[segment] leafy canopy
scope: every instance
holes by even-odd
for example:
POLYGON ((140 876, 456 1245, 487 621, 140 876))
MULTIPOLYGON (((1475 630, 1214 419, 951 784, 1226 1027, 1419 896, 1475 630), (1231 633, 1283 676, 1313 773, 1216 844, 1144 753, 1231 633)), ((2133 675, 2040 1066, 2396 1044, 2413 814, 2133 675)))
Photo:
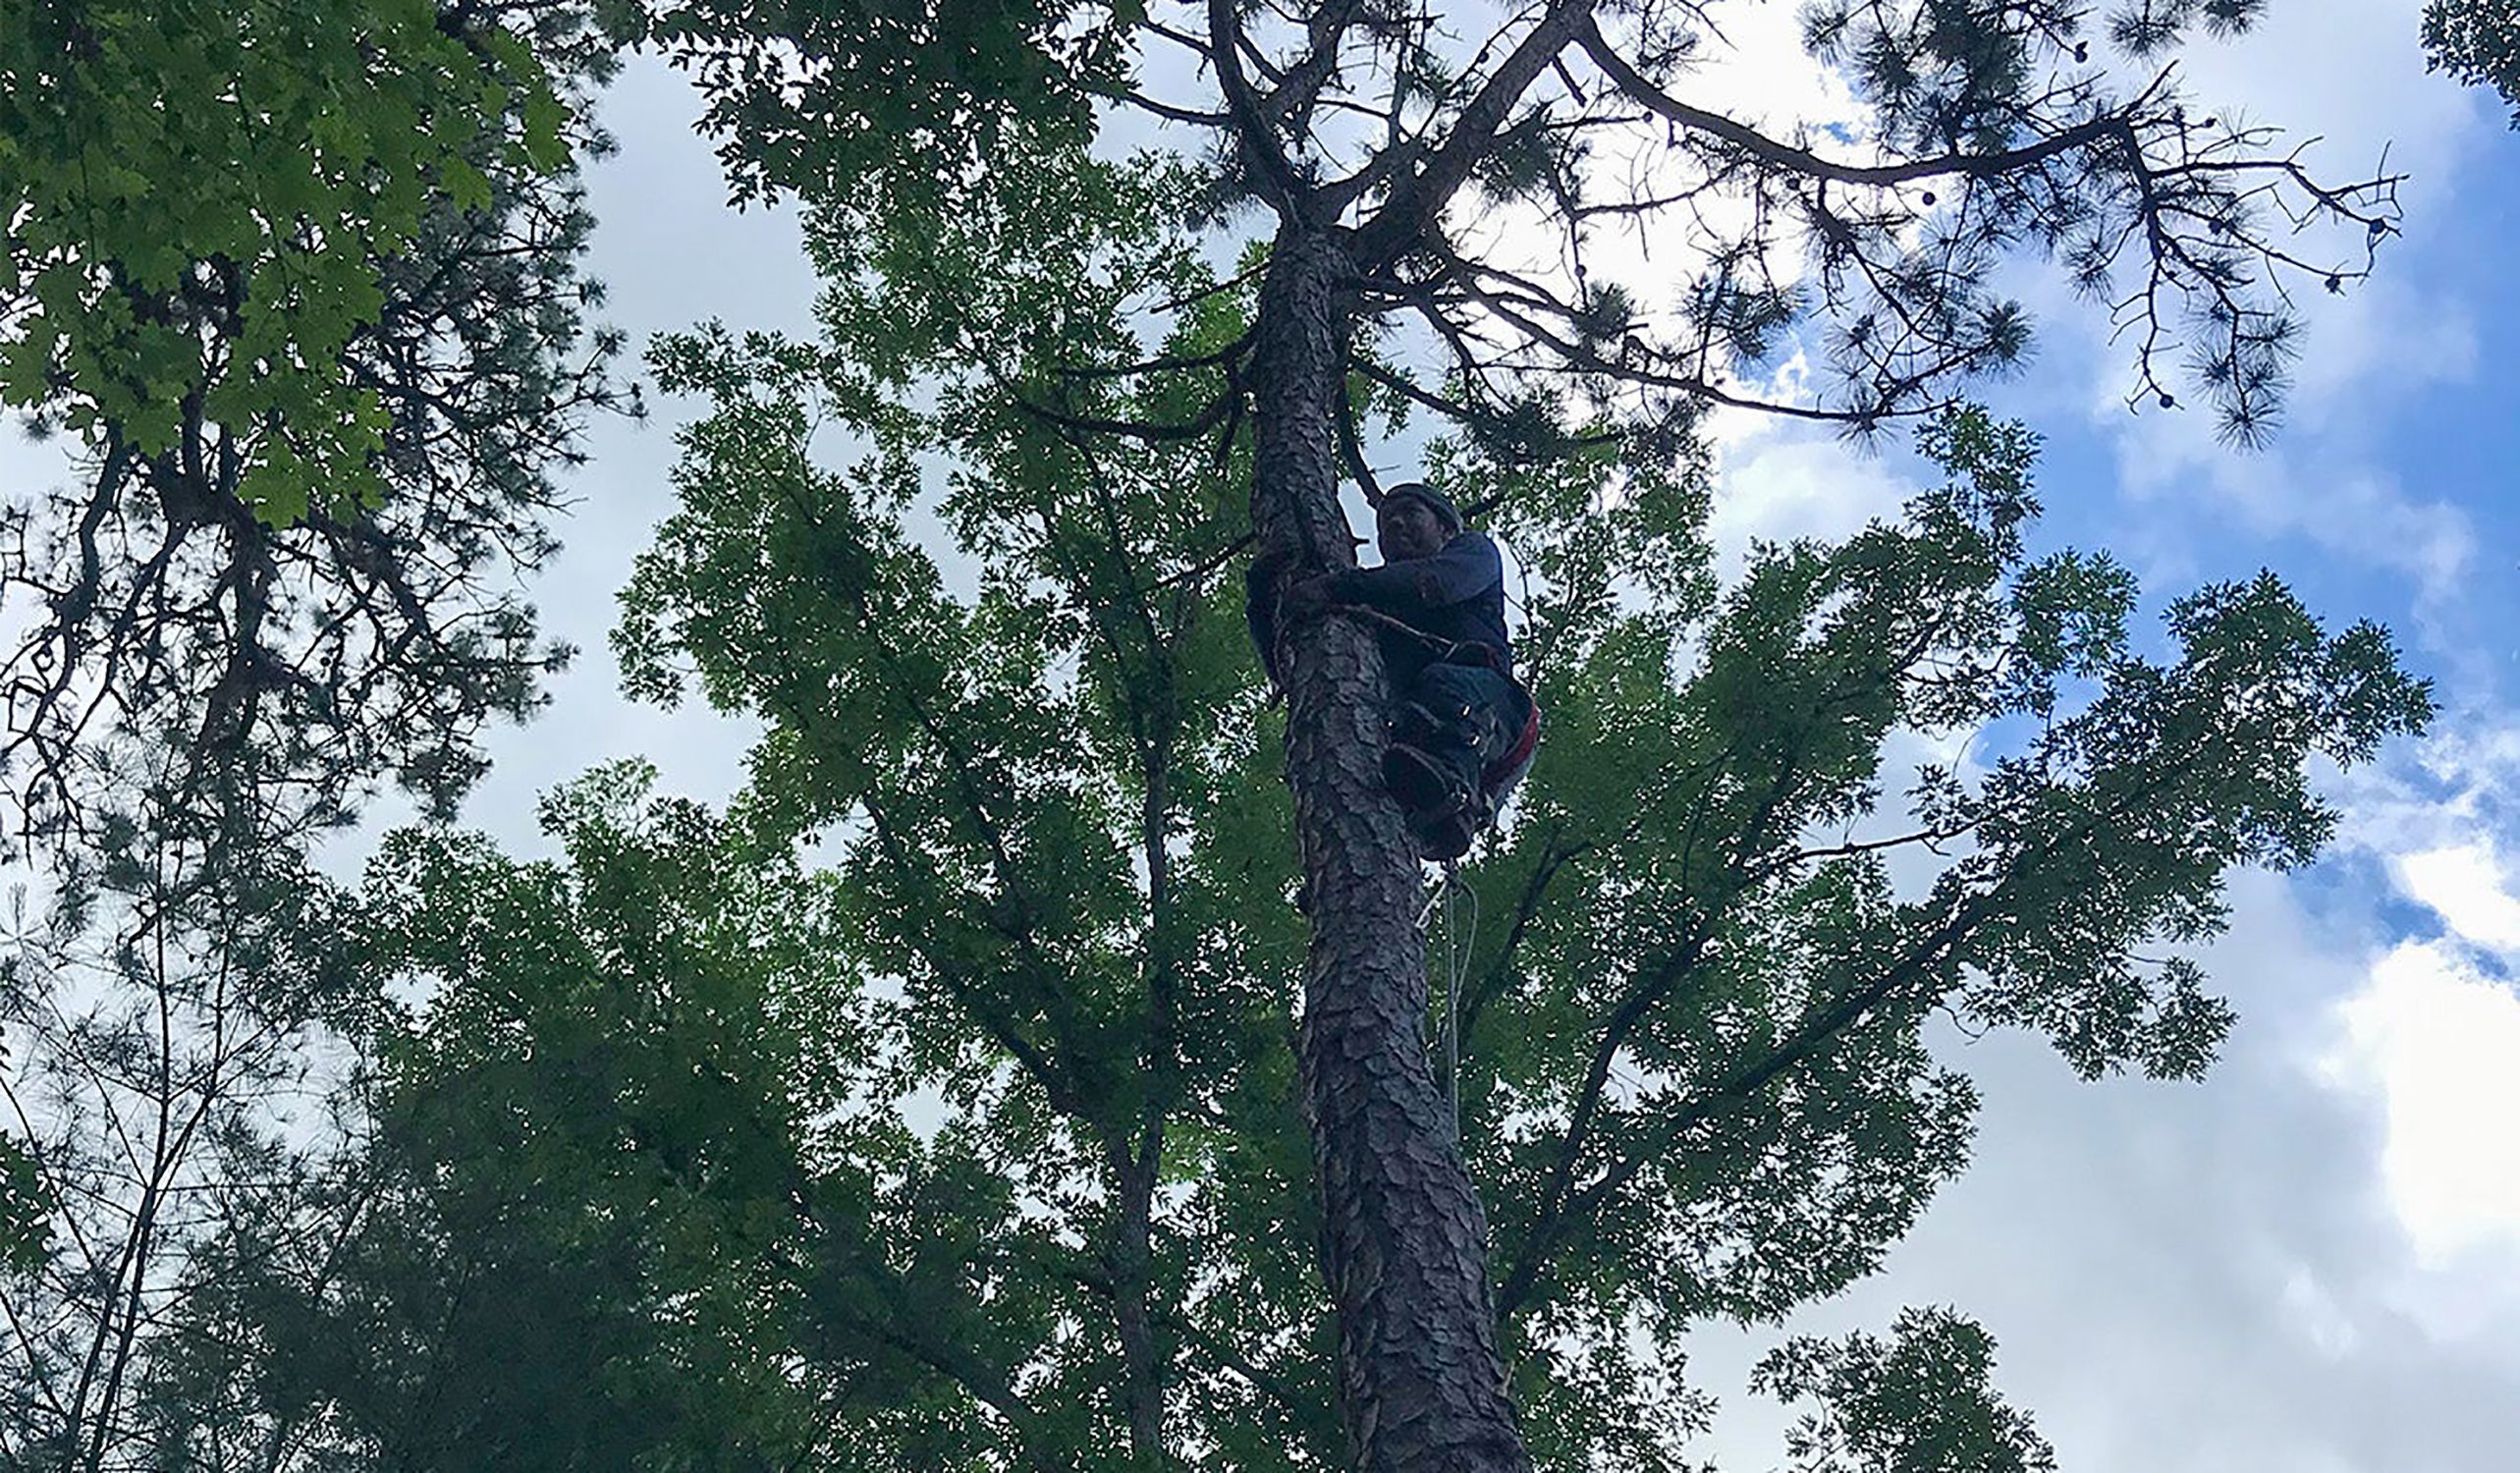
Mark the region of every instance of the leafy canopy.
POLYGON ((239 495, 275 525, 296 520, 315 488, 349 506, 377 499, 389 408, 378 388, 345 371, 345 350, 385 308, 377 263, 407 252, 438 198, 470 210, 490 207, 493 184, 475 159, 486 136, 513 161, 551 171, 567 162, 564 104, 542 61, 515 31, 445 20, 430 0, 374 0, 314 6, 265 1, 89 6, 8 0, 0 12, 0 205, 12 226, 0 259, 0 405, 38 412, 78 434, 128 439, 142 456, 173 453, 188 415, 234 428, 239 495))
POLYGON ((2423 16, 2423 37, 2432 70, 2444 71, 2466 85, 2493 84, 2513 110, 2512 127, 2520 130, 2520 10, 2508 0, 2431 0, 2423 16))
MULTIPOLYGON (((534 1470, 792 1466, 820 1429, 819 1398, 879 1391, 819 1364, 799 1376, 794 1357, 824 1354, 794 1295, 803 1204, 791 1196, 799 1149, 823 1141, 838 1162, 857 1153, 816 1125, 866 1072, 859 1001, 842 978, 834 890, 686 804, 650 799, 651 772, 624 763, 552 795, 543 812, 565 855, 535 864, 505 858, 482 840, 421 830, 395 836, 370 866, 364 905, 345 939, 366 983, 390 979, 419 1006, 383 1006, 361 1041, 374 1068, 356 1087, 366 1152, 201 1250, 189 1320, 162 1357, 175 1404, 229 1408, 228 1438, 311 1422, 326 1429, 318 1450, 351 1466, 534 1470)), ((202 1425, 190 1441, 207 1458, 219 1429, 202 1425)))
MULTIPOLYGON (((1290 1025, 1303 941, 1273 709, 1244 643, 1230 564, 1248 533, 1250 285, 1246 212, 1355 231, 1357 326, 1342 368, 1351 455, 1415 413, 1449 424, 1426 469, 1493 518, 1528 572, 1524 634, 1552 736, 1508 824, 1464 881, 1478 899, 1457 1010, 1464 1152, 1492 1213, 1498 1302, 1533 1451, 1552 1465, 1679 1469, 1708 1403, 1681 1361, 1693 1325, 1780 1318, 1867 1275, 1966 1157, 1975 1092, 1926 1046, 1929 1018, 2038 1031, 2084 1073, 2201 1071, 2230 1020, 2186 952, 2218 929, 2230 867, 2304 863, 2332 826, 2313 779, 2431 715, 2381 630, 2326 627, 2272 575, 2192 592, 2155 628, 2121 566, 2035 543, 2034 437, 1955 403, 1953 384, 2017 356, 2025 323, 1984 284, 2008 251, 2055 250, 2094 291, 2133 263, 2132 320, 2191 301, 2204 380, 2237 423, 2260 423, 2292 340, 2253 298, 2275 272, 2345 273, 2268 251, 2243 175, 2372 240, 2391 229, 2384 182, 2329 190, 2255 153, 2263 138, 2086 71, 2079 7, 1928 3, 1815 10, 1812 47, 1860 82, 1879 162, 1750 131, 1676 94, 1712 31, 1692 9, 1546 7, 1482 53, 1385 6, 1335 6, 1298 27, 1227 4, 1169 16, 1029 5, 667 7, 656 32, 699 67, 744 178, 808 193, 824 297, 816 341, 701 330, 659 345, 659 378, 706 407, 681 437, 680 505, 627 589, 620 648, 632 690, 759 716, 746 794, 723 817, 651 798, 637 771, 602 773, 552 805, 564 861, 528 866, 444 834, 397 840, 349 925, 375 1076, 342 1178, 262 1197, 186 1243, 208 1277, 161 1361, 169 1443, 216 1450, 232 1426, 317 1462, 689 1466, 712 1450, 882 1469, 1123 1468, 1157 1465, 1331 1468, 1345 1457, 1290 1025), (1822 333, 1838 375, 1824 412, 1863 425, 1912 413, 1943 483, 1846 540, 1767 545, 1719 581, 1705 540, 1714 480, 1693 417, 1801 330, 1822 333), (1778 226, 1699 244, 1677 294, 1618 285, 1595 236, 1702 199, 1778 226), (1467 247, 1477 209, 1537 211, 1563 249, 1531 273, 1467 247), (1132 157, 1096 136, 1117 107, 1173 118, 1215 146, 1132 157), (1625 137, 1669 138, 1675 177, 1622 195, 1590 163, 1625 137), (1170 102, 1146 81, 1167 46, 1221 80, 1214 107, 1170 102), (554 1334, 500 1335, 518 1301, 554 1334)), ((1812 1411, 1794 1456, 1883 1469, 1919 1450, 2037 1468, 2045 1448, 1988 1386, 1992 1347, 1964 1321, 1921 1314, 1875 1337, 1789 1346, 1758 1385, 1812 1411)), ((497 422, 520 424, 562 343, 574 223, 502 297, 497 422)), ((526 668, 489 659, 430 726, 459 789, 466 719, 528 703, 526 668)), ((419 231, 472 270, 492 251, 464 175, 423 156, 444 189, 419 231)), ((557 429, 479 448, 468 512, 535 487, 557 429)), ((2136 57, 2252 6, 2144 3, 2109 33, 2136 57)), ((547 175, 488 127, 466 134, 496 218, 547 175)), ((324 524, 305 499, 311 566, 366 572, 391 523, 324 524)), ((96 411, 86 423, 165 486, 199 472, 96 411)), ((243 655, 175 708, 228 712, 271 673, 243 655)), ((137 840, 178 832, 163 783, 113 821, 137 840)), ((357 317, 346 287, 309 300, 311 344, 357 317)), ((336 985, 326 913, 288 928, 336 985)), ((331 248, 276 228, 255 261, 331 248)), ((485 516, 457 536, 479 553, 516 524, 485 516)), ((228 569, 291 543, 231 536, 228 569)), ((462 67, 399 9, 414 54, 462 67)))
MULTIPOLYGON (((1320 1213, 1290 1036, 1303 944, 1278 734, 1226 556, 1246 528, 1247 444, 1086 436, 1008 389, 1029 385, 1116 418, 1183 412, 1181 381, 1063 372, 1136 353, 1131 304, 1156 292, 1194 300, 1157 351, 1191 359, 1242 336, 1253 303, 1178 228, 1189 178, 1169 164, 1059 153, 925 235, 870 236, 845 211, 814 216, 809 245, 828 281, 818 341, 704 329, 659 345, 659 379, 707 407, 681 434, 680 504, 627 588, 618 647, 632 690, 761 717, 746 792, 723 817, 651 797, 641 772, 599 773, 550 807, 564 860, 529 866, 446 835, 398 840, 368 883, 368 985, 429 1000, 377 1042, 385 1067, 364 1159, 387 1204, 339 1263, 238 1250, 270 1280, 230 1311, 288 1403, 372 1452, 407 1435, 666 1464, 704 1443, 874 1469, 1132 1468, 1130 1421, 1151 1400, 1170 1459, 1214 1468, 1341 1466, 1334 1343, 1314 1254, 1320 1213), (593 1351, 527 1340, 481 1350, 484 1281, 562 1306, 593 1351), (394 1423, 430 1375, 459 1375, 474 1425, 394 1423), (408 1345, 355 1365, 302 1346, 408 1345)), ((2218 930, 2230 867, 2302 863, 2333 823, 2312 779, 2429 718, 2430 700, 2375 627, 2328 630, 2272 576, 2195 591, 2153 627, 2129 573, 2104 556, 2036 547, 2035 437, 1964 410, 1920 437, 1944 482, 1846 541, 1763 545, 1726 580, 1709 552, 1710 461, 1611 443, 1536 465, 1443 442, 1427 468, 1494 519, 1523 567, 1524 643, 1551 736, 1505 832, 1463 878, 1478 899, 1459 999, 1462 1130, 1494 1227, 1499 1299, 1534 1454, 1552 1465, 1681 1469, 1710 1400, 1682 1363, 1693 1325, 1780 1319, 1863 1278, 1966 1159, 1976 1093, 1925 1041, 1932 1017, 2040 1032, 2084 1073, 2196 1074, 2230 1021, 2185 950, 2218 930)), ((2041 1445, 1989 1386, 1989 1346, 1964 1321, 1923 1316, 1877 1339, 1800 1345, 1758 1385, 1814 1411, 1807 1448, 1866 1468, 1897 1447, 1963 1448, 2037 1468, 2041 1445)))
POLYGON ((98 777, 119 742, 194 755, 160 803, 249 846, 337 822, 369 788, 392 779, 442 808, 479 774, 479 724, 534 709, 538 675, 567 655, 541 640, 512 578, 549 555, 554 472, 574 461, 588 410, 637 407, 605 372, 620 340, 584 321, 601 290, 577 273, 589 227, 575 160, 608 145, 574 116, 586 84, 609 75, 625 13, 613 1, 73 6, 6 0, 0 17, 0 203, 13 225, 0 256, 0 399, 38 434, 69 432, 73 475, 0 512, 0 597, 42 609, 6 651, 7 758, 19 833, 60 846, 97 843, 97 815, 140 801, 132 784, 98 777))

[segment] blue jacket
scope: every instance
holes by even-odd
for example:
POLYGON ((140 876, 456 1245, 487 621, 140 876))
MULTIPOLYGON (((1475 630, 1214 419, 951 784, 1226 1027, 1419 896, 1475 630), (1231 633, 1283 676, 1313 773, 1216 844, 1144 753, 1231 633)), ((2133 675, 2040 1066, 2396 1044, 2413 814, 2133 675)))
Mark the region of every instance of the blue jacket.
MULTIPOLYGON (((1420 638, 1387 627, 1378 631, 1395 682, 1404 684, 1437 661, 1489 665, 1510 676, 1511 646, 1506 625, 1502 560, 1495 543, 1481 532, 1458 532, 1434 556, 1334 573, 1331 591, 1337 600, 1371 607, 1430 637, 1420 638)), ((1250 575, 1246 610, 1255 643, 1274 670, 1275 629, 1274 577, 1256 566, 1250 575)))

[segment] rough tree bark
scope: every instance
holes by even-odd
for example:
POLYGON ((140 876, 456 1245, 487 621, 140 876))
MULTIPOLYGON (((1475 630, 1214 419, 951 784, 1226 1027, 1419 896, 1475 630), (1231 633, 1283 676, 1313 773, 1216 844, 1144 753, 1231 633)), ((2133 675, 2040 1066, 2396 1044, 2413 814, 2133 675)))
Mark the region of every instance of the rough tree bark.
MULTIPOLYGON (((1428 999, 1422 937, 1416 923, 1422 869, 1403 822, 1379 780, 1387 680, 1372 630, 1336 615, 1289 627, 1287 770, 1304 862, 1306 905, 1312 924, 1301 1046, 1302 1076, 1325 1213, 1324 1271, 1339 1317, 1342 1389, 1356 1465, 1373 1473, 1527 1473, 1532 1466, 1505 1389, 1489 1289, 1484 1218, 1465 1170, 1454 1125, 1434 1080, 1422 1032, 1428 999)), ((1254 524, 1263 554, 1287 554, 1287 577, 1353 564, 1353 542, 1339 501, 1334 433, 1342 405, 1348 308, 1342 284, 1352 272, 1339 232, 1291 227, 1280 239, 1261 292, 1250 369, 1255 431, 1254 524)))

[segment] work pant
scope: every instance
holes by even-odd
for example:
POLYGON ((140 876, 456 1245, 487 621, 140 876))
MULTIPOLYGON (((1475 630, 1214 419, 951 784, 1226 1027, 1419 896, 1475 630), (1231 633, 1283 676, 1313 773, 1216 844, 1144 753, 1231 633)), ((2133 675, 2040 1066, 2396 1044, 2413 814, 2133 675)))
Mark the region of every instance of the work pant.
POLYGON ((1438 662, 1427 666, 1402 686, 1397 706, 1397 736, 1428 754, 1453 779, 1457 792, 1483 795, 1485 770, 1512 747, 1528 716, 1523 696, 1510 680, 1491 667, 1438 662))

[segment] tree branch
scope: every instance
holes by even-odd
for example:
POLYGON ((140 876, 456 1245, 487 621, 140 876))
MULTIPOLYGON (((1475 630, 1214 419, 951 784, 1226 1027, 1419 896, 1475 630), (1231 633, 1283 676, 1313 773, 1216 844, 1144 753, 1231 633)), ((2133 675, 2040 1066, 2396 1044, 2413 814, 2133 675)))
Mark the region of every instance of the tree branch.
POLYGON ((1519 98, 1589 23, 1593 0, 1553 0, 1539 22, 1520 40, 1463 109, 1447 137, 1418 174, 1406 177, 1376 215, 1358 229, 1353 256, 1360 268, 1372 273, 1420 244, 1447 204, 1492 147, 1497 135, 1519 98))
MULTIPOLYGON (((1888 165, 1856 165, 1834 160, 1768 136, 1726 116, 1681 102, 1648 80, 1611 46, 1588 10, 1580 18, 1577 41, 1596 66, 1628 97, 1673 124, 1728 141, 1773 167, 1841 184, 1883 187, 1951 175, 1982 177, 2005 174, 2113 138, 2133 156, 2139 146, 2125 112, 2109 113, 2024 147, 1991 153, 1953 152, 1888 165)), ((2162 83, 2159 79, 2133 106, 2152 96, 2162 83)))
POLYGON ((1209 54, 1215 66, 1241 153, 1254 171, 1262 191, 1285 223, 1311 223, 1314 213, 1309 191, 1287 154, 1263 100, 1256 94, 1240 63, 1241 30, 1233 0, 1208 0, 1209 54))

